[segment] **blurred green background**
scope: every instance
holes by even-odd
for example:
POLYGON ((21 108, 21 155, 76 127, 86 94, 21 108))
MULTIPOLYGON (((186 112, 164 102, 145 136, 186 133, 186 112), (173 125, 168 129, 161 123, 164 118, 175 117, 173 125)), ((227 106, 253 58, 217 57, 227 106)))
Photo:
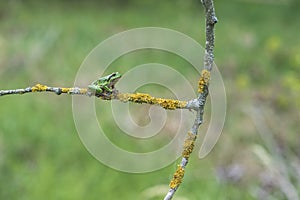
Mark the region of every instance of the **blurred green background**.
MULTIPOLYGON (((299 143, 300 95, 300 42, 299 35, 300 27, 299 0, 282 1, 234 0, 232 1, 215 1, 216 12, 219 22, 216 27, 215 61, 221 72, 225 83, 228 101, 226 123, 221 137, 213 151, 205 159, 199 160, 196 152, 192 157, 183 182, 174 199, 299 199, 300 183, 300 148, 299 143)), ((112 35, 131 28, 151 26, 170 28, 185 33, 204 45, 204 13, 200 2, 195 0, 140 1, 136 0, 92 1, 28 1, 14 0, 0 3, 0 89, 10 89, 31 86, 39 82, 55 86, 72 86, 78 69, 87 54, 100 42, 112 35)), ((80 141, 73 122, 71 97, 66 95, 60 96, 42 93, 19 96, 6 96, 0 98, 0 199, 92 199, 163 199, 177 162, 161 170, 144 174, 131 174, 119 172, 103 165, 91 156, 80 141)), ((144 52, 136 55, 122 58, 119 62, 125 67, 123 73, 137 64, 152 62, 158 62, 171 65, 185 73, 191 75, 191 82, 196 86, 197 77, 190 71, 184 71, 186 63, 179 58, 157 52, 144 52)), ((116 124, 106 119, 105 126, 112 132, 117 131, 116 124)), ((118 69, 117 61, 111 71, 118 69)), ((204 139, 200 136, 198 144, 204 139)), ((208 123, 209 111, 206 115, 208 123)), ((133 109, 139 109, 137 105, 133 109)))

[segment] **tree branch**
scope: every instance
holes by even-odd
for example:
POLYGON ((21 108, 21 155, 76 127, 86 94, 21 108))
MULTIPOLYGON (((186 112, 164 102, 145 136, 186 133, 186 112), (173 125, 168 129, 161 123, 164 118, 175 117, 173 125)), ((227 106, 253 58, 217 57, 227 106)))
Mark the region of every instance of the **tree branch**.
POLYGON ((122 102, 130 102, 142 104, 143 103, 153 105, 157 105, 165 109, 171 110, 180 109, 189 109, 198 110, 198 100, 196 99, 189 101, 184 101, 169 99, 160 98, 152 97, 151 95, 143 93, 136 93, 132 94, 128 93, 121 93, 115 89, 110 93, 105 93, 102 95, 97 95, 89 90, 90 89, 75 87, 71 88, 57 87, 51 87, 44 85, 40 84, 36 84, 36 85, 32 87, 28 87, 24 89, 6 90, 0 90, 0 96, 10 95, 17 94, 21 94, 39 92, 50 92, 58 94, 56 95, 65 94, 76 95, 95 96, 103 100, 118 100, 122 102))
POLYGON ((193 150, 195 141, 197 137, 199 127, 203 121, 204 107, 208 93, 208 88, 210 77, 210 73, 212 69, 214 60, 214 52, 213 54, 214 46, 214 27, 217 22, 217 18, 216 18, 214 9, 213 0, 201 0, 203 5, 206 13, 206 44, 204 60, 204 65, 199 81, 199 85, 198 89, 199 95, 196 101, 198 102, 193 105, 198 105, 197 113, 196 114, 196 118, 193 125, 187 135, 184 145, 182 155, 182 160, 173 176, 172 180, 171 180, 169 185, 170 189, 164 199, 165 200, 171 200, 175 193, 179 187, 183 179, 185 171, 186 165, 187 167, 189 157, 193 150))
POLYGON ((198 98, 188 101, 182 101, 170 99, 166 99, 153 97, 148 94, 138 93, 133 94, 127 93, 120 93, 118 90, 114 89, 110 92, 105 92, 96 94, 85 88, 74 87, 70 88, 58 87, 51 87, 37 83, 34 87, 28 87, 24 89, 6 90, 0 90, 0 96, 16 94, 21 94, 39 92, 50 92, 58 94, 56 95, 65 94, 76 95, 95 96, 103 100, 118 100, 122 102, 144 103, 148 104, 161 106, 162 108, 171 110, 180 109, 192 109, 197 111, 194 123, 187 135, 187 137, 184 143, 181 162, 173 176, 173 179, 169 182, 170 189, 164 199, 165 200, 171 200, 181 183, 183 179, 185 171, 190 155, 193 150, 195 141, 197 137, 199 126, 203 123, 204 106, 209 92, 208 89, 210 78, 210 74, 213 66, 214 58, 214 27, 217 22, 214 9, 213 0, 201 0, 206 13, 206 43, 204 61, 204 66, 199 81, 198 90, 199 94, 198 98))

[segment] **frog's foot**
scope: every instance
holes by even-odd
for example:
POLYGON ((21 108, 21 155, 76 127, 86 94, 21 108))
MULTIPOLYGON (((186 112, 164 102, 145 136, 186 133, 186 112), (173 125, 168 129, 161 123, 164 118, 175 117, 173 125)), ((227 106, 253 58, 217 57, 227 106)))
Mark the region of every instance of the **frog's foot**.
POLYGON ((102 99, 106 100, 110 100, 115 98, 119 93, 119 91, 115 89, 110 92, 109 91, 105 91, 101 93, 95 93, 95 96, 102 99))

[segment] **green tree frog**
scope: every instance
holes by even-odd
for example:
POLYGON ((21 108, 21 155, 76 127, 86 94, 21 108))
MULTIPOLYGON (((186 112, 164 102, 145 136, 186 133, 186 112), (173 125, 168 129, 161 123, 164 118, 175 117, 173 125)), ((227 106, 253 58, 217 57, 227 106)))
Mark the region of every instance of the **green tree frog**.
POLYGON ((88 87, 92 92, 95 92, 96 96, 99 95, 100 95, 113 92, 114 86, 117 81, 121 78, 121 74, 119 72, 115 72, 111 74, 100 78, 92 82, 88 87))

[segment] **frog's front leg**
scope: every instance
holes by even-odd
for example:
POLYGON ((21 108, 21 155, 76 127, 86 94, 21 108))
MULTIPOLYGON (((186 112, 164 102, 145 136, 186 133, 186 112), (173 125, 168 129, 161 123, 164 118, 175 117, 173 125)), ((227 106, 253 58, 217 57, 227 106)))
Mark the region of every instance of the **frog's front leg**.
POLYGON ((89 84, 88 88, 97 94, 102 93, 103 92, 102 88, 96 85, 92 85, 94 84, 90 85, 89 84))

